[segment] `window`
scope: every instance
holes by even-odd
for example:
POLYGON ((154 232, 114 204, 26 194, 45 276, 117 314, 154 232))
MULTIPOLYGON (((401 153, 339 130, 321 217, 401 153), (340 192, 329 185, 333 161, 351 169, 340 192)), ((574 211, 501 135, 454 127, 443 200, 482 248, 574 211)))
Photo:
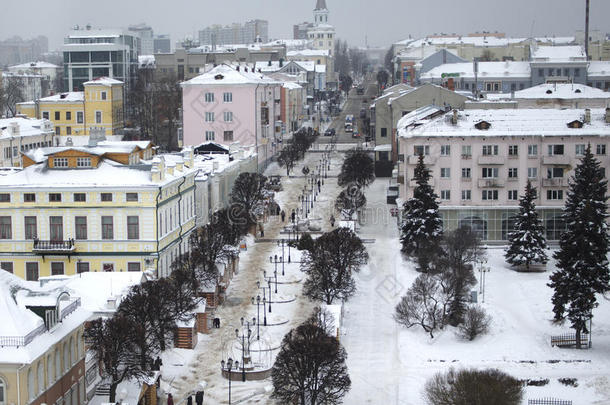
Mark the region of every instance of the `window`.
POLYGON ((72 133, 72 128, 69 126, 67 126, 66 129, 66 135, 71 135, 72 133))
POLYGON ((429 145, 414 145, 414 155, 418 156, 421 155, 429 155, 429 145))
POLYGON ((139 272, 141 271, 141 267, 139 262, 128 262, 127 267, 128 272, 139 272))
POLYGON ((49 202, 62 202, 61 193, 49 193, 49 202))
POLYGON ((54 117, 55 121, 59 121, 61 119, 60 116, 60 111, 55 111, 54 113, 54 117))
POLYGON ((599 155, 606 155, 606 145, 604 144, 597 144, 596 147, 596 154, 599 155))
POLYGON ((76 121, 78 124, 82 124, 84 121, 84 115, 82 111, 78 111, 76 114, 76 121))
POLYGON ((441 190, 441 199, 444 200, 450 200, 450 190, 441 190))
POLYGON ((87 238, 87 217, 85 216, 76 216, 75 219, 75 239, 80 240, 86 240, 87 238))
POLYGON ((484 167, 482 169, 482 178, 497 178, 498 176, 499 170, 498 168, 484 167))
POLYGON ((37 220, 36 216, 25 216, 24 219, 24 227, 25 239, 30 240, 37 238, 37 220))
POLYGON ((10 202, 10 194, 8 193, 0 193, 0 202, 10 202))
POLYGON ((441 168, 440 171, 440 177, 443 178, 450 178, 450 168, 441 168))
POLYGON ((81 273, 88 272, 90 271, 90 267, 88 262, 77 262, 77 273, 81 273))
POLYGON ((35 388, 35 379, 33 371, 33 365, 28 371, 27 375, 27 379, 28 383, 27 386, 29 402, 33 402, 34 401, 36 397, 35 388))
POLYGON ((68 111, 66 113, 66 121, 70 121, 72 119, 71 117, 71 113, 72 112, 68 111))
POLYGON ((53 241, 63 241, 63 217, 59 216, 52 216, 49 218, 50 234, 50 239, 53 241))
POLYGON ((0 216, 0 239, 11 239, 12 237, 12 218, 9 216, 0 216))
POLYGON ((469 179, 471 178, 471 168, 462 168, 462 178, 469 179))
POLYGON ((206 95, 204 96, 205 102, 209 103, 214 102, 214 93, 209 92, 204 94, 206 95))
POLYGON ((225 111, 223 114, 224 122, 232 122, 233 120, 233 115, 231 111, 225 111))
POLYGON ((228 103, 232 102, 232 93, 230 92, 226 92, 224 93, 223 94, 223 102, 228 103))
POLYGON ((548 154, 549 156, 558 155, 563 155, 564 153, 564 145, 562 144, 556 144, 554 145, 548 145, 548 154))
POLYGON ((103 91, 101 93, 101 100, 106 100, 107 98, 107 92, 103 91))
POLYGON ((537 178, 537 168, 535 167, 529 167, 528 170, 528 177, 529 179, 533 179, 537 178))
POLYGON ((68 167, 68 159, 66 158, 59 158, 55 157, 57 158, 53 158, 53 163, 54 167, 68 167))
POLYGON ((576 144, 575 147, 575 153, 577 156, 581 156, 584 155, 585 151, 585 144, 576 144))
POLYGON ((112 202, 113 198, 112 197, 112 193, 101 193, 101 201, 104 202, 112 202))
POLYGON ((77 160, 77 167, 91 167, 91 158, 89 157, 78 157, 77 160))
POLYGON ((42 111, 42 115, 43 119, 49 120, 49 113, 48 111, 44 111, 43 113, 42 111))
POLYGON ((441 156, 450 156, 450 145, 441 145, 441 156))
POLYGON ((461 193, 461 199, 464 200, 471 200, 471 190, 462 190, 461 193))
POLYGON ((103 263, 102 267, 104 272, 113 272, 114 270, 114 264, 112 263, 103 263))
POLYGON ((534 145, 528 145, 528 156, 537 156, 538 154, 538 145, 532 144, 534 145))
POLYGON ((574 76, 579 77, 580 75, 580 68, 575 68, 574 71, 574 76))
POLYGON ((101 124, 102 122, 102 112, 100 111, 96 111, 95 114, 95 123, 97 124, 101 124))
POLYGON ((498 190, 482 190, 482 200, 498 200, 498 190))
POLYGON ((508 200, 518 200, 518 190, 508 190, 508 200))
POLYGON ((462 158, 470 158, 472 155, 472 149, 471 145, 463 145, 462 148, 462 158))
POLYGON ((213 122, 215 121, 214 116, 214 112, 205 112, 205 122, 213 122))
POLYGON ((487 156, 488 155, 498 155, 498 145, 483 145, 482 150, 482 154, 487 156))
POLYGON ((110 240, 113 239, 113 217, 111 216, 102 216, 102 239, 110 240))
POLYGON ((139 217, 137 216, 128 216, 127 219, 127 229, 128 239, 139 239, 139 217))
POLYGON ((508 150, 509 157, 510 156, 518 156, 518 145, 509 145, 508 150))
POLYGON ((383 137, 387 137, 387 128, 380 128, 380 136, 383 137))
MULTIPOLYGON (((13 263, 11 262, 1 262, 0 265, 0 269, 6 271, 10 273, 13 273, 13 263)), ((1 400, 1 395, 0 398, 1 400)))
POLYGON ((60 135, 61 133, 60 127, 56 126, 55 129, 55 133, 56 135, 60 135))
POLYGON ((45 392, 44 391, 45 387, 44 380, 44 369, 43 367, 44 363, 43 361, 39 361, 37 367, 37 377, 38 389, 39 393, 45 392))
POLYGON ((563 198, 563 190, 547 190, 547 200, 562 200, 563 198))
POLYGON ((73 197, 74 202, 85 202, 86 200, 86 193, 75 193, 74 192, 73 197))
POLYGON ((26 262, 26 280, 29 281, 38 281, 39 274, 38 269, 38 263, 36 262, 26 262))
POLYGON ((554 178, 563 178, 564 176, 564 168, 554 167, 552 168, 548 168, 547 171, 547 178, 551 179, 554 178))
POLYGON ((129 193, 126 193, 126 201, 129 202, 137 202, 138 200, 138 193, 131 192, 127 192, 129 193))
POLYGON ((509 168, 508 171, 508 178, 511 178, 516 179, 518 176, 518 168, 509 168))
POLYGON ((213 131, 205 131, 205 140, 208 141, 214 141, 215 139, 215 132, 213 131))
MULTIPOLYGON (((52 355, 48 355, 47 358, 47 384, 50 388, 51 385, 54 381, 54 375, 53 377, 54 370, 53 359, 52 355)), ((0 398, 0 403, 1 401, 1 396, 0 398)))
POLYGON ((23 198, 25 203, 26 202, 34 202, 36 201, 36 197, 35 193, 24 193, 23 198))
POLYGON ((233 141, 233 131, 224 131, 223 134, 223 139, 225 142, 229 142, 233 141))
POLYGON ((51 265, 51 275, 63 275, 64 273, 64 263, 62 262, 52 262, 51 265))
POLYGON ((542 77, 544 76, 544 69, 540 68, 538 70, 538 75, 542 77))

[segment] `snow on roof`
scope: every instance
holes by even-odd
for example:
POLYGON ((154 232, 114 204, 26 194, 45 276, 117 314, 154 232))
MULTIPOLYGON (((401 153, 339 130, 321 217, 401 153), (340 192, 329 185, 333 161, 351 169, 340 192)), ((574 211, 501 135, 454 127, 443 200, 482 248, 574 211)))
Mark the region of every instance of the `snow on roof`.
POLYGON ((419 108, 409 113, 404 115, 397 123, 397 129, 400 137, 401 132, 406 130, 411 127, 421 125, 429 120, 431 116, 440 112, 444 109, 431 105, 427 105, 419 108))
POLYGON ((375 153, 376 152, 383 151, 391 151, 392 147, 392 145, 390 144, 384 144, 380 145, 376 145, 374 148, 375 153))
POLYGON ((141 149, 145 149, 153 145, 151 141, 146 140, 134 141, 118 141, 106 140, 104 141, 100 141, 96 144, 99 146, 108 147, 118 147, 127 145, 139 147, 141 149))
POLYGON ((156 62, 155 57, 154 55, 139 55, 138 58, 139 67, 141 68, 146 67, 154 67, 156 62))
POLYGON ((481 47, 485 46, 490 47, 500 47, 528 41, 526 38, 500 38, 493 36, 446 36, 444 37, 432 37, 413 40, 414 39, 408 39, 394 43, 398 45, 406 45, 411 48, 415 48, 427 45, 435 45, 442 46, 463 44, 467 44, 481 47))
MULTIPOLYGON (((479 79, 492 78, 529 78, 531 74, 530 62, 522 61, 504 61, 500 62, 478 62, 478 75, 479 79)), ((440 79, 445 74, 451 73, 452 74, 457 73, 461 77, 474 78, 474 70, 472 61, 465 63, 450 63, 441 65, 421 74, 421 79, 440 79)))
POLYGON ((54 64, 42 61, 35 61, 37 62, 33 62, 15 65, 9 67, 9 69, 25 69, 44 68, 59 68, 59 66, 55 65, 54 64))
POLYGON ((540 43, 551 43, 555 45, 569 45, 574 43, 575 42, 575 38, 574 36, 570 36, 568 37, 536 37, 535 40, 540 43))
POLYGON ((15 117, 11 118, 0 119, 0 138, 11 137, 23 137, 40 135, 46 133, 48 134, 53 132, 53 128, 50 122, 45 119, 37 119, 22 117, 15 117), (19 129, 19 133, 17 136, 11 132, 11 125, 15 125, 15 122, 19 129))
POLYGON ((286 88, 287 89, 302 89, 303 87, 298 84, 294 82, 283 82, 282 87, 286 88))
MULTIPOLYGON (((514 99, 564 99, 595 98, 610 99, 610 93, 599 89, 581 84, 563 83, 552 84, 542 84, 514 92, 514 99)), ((504 94, 500 93, 496 94, 491 93, 486 95, 488 100, 501 100, 513 98, 510 94, 504 94)))
POLYGON ((532 62, 568 62, 575 61, 582 62, 586 61, 586 56, 584 50, 584 48, 578 45, 571 45, 567 46, 538 46, 532 48, 532 62))
POLYGON ((610 76, 610 61, 590 61, 587 71, 587 76, 590 77, 604 76, 605 77, 610 76))
POLYGON ((329 50, 321 49, 304 49, 302 50, 298 50, 288 51, 287 53, 287 57, 302 56, 329 56, 329 50))
POLYGON ((106 77, 100 77, 86 82, 82 84, 85 85, 101 85, 110 86, 114 85, 123 84, 123 82, 112 78, 106 77))
POLYGON ((27 282, 8 272, 4 271, 0 271, 0 318, 3 322, 0 322, 0 336, 24 336, 37 328, 43 323, 42 319, 26 308, 22 305, 19 305, 16 299, 16 295, 19 290, 32 288, 36 289, 38 284, 34 282, 27 282))
POLYGON ((252 70, 250 68, 246 73, 245 68, 241 68, 238 70, 228 65, 222 64, 205 73, 185 82, 180 83, 182 86, 195 85, 228 85, 251 84, 280 84, 272 79, 259 73, 250 71, 252 70))
POLYGON ((316 64, 315 67, 315 72, 320 73, 325 73, 326 71, 326 65, 324 64, 316 64))
POLYGON ((81 92, 70 92, 60 93, 50 96, 42 98, 39 101, 43 103, 73 103, 84 102, 84 92, 80 91, 81 92))
POLYGON ((451 124, 452 111, 417 127, 405 129, 399 127, 399 136, 406 138, 417 136, 482 136, 486 137, 497 136, 586 136, 596 135, 603 136, 610 136, 610 125, 605 124, 605 109, 591 109, 591 124, 584 124, 582 128, 569 128, 567 124, 576 120, 584 121, 584 109, 495 109, 459 111, 457 124, 451 124), (486 130, 479 130, 475 126, 483 121, 492 125, 486 130))

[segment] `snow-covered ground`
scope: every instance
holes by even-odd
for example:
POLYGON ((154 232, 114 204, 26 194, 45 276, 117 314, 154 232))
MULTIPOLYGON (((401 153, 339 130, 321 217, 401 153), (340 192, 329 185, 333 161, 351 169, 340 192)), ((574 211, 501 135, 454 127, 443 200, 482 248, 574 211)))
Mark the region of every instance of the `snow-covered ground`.
POLYGON ((371 258, 368 270, 359 275, 357 295, 345 304, 344 333, 342 341, 348 352, 348 366, 353 385, 345 400, 345 404, 423 404, 423 387, 427 379, 437 372, 454 368, 498 368, 520 379, 550 379, 549 384, 542 387, 527 387, 523 403, 527 405, 527 399, 553 397, 572 400, 574 404, 610 404, 610 302, 599 296, 600 306, 594 312, 592 350, 559 349, 550 347, 550 336, 570 332, 568 326, 561 327, 552 323, 551 289, 546 286, 555 264, 550 262, 545 273, 519 273, 510 269, 504 261, 502 248, 488 249, 490 272, 486 274, 485 291, 485 303, 479 302, 494 319, 490 333, 471 342, 460 339, 451 326, 437 333, 433 340, 419 327, 407 329, 396 324, 392 318, 395 305, 418 275, 411 263, 405 261, 399 252, 398 232, 394 225, 395 218, 382 216, 387 181, 377 180, 367 192, 368 207, 375 215, 367 216, 361 230, 362 238, 376 238, 376 243, 368 248, 371 258), (578 378, 578 387, 566 387, 558 382, 557 378, 578 378))

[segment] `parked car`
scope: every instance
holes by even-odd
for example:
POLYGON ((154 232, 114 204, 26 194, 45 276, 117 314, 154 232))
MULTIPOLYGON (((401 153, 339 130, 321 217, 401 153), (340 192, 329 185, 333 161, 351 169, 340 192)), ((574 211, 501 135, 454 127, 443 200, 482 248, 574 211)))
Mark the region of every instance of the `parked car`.
POLYGON ((359 116, 361 119, 366 118, 366 110, 365 108, 361 108, 359 115, 359 116))
POLYGON ((357 95, 363 95, 364 93, 364 88, 362 87, 358 87, 356 91, 357 93, 357 95))
POLYGON ((359 134, 357 125, 354 125, 353 127, 352 134, 352 138, 360 138, 360 132, 359 134))
POLYGON ((324 136, 333 136, 337 133, 336 132, 334 128, 330 128, 326 129, 326 130, 324 134, 324 136))

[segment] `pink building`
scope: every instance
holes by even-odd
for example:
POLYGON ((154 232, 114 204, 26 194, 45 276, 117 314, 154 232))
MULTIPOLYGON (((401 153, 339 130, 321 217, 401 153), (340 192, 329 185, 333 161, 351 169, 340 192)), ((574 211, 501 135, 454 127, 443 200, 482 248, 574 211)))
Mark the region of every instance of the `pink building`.
POLYGON ((258 170, 264 169, 272 158, 280 149, 282 138, 280 111, 280 93, 281 83, 254 71, 249 67, 233 67, 226 65, 219 65, 208 72, 183 83, 183 144, 195 146, 207 141, 213 141, 227 146, 236 142, 245 147, 255 147, 258 157, 258 170))

